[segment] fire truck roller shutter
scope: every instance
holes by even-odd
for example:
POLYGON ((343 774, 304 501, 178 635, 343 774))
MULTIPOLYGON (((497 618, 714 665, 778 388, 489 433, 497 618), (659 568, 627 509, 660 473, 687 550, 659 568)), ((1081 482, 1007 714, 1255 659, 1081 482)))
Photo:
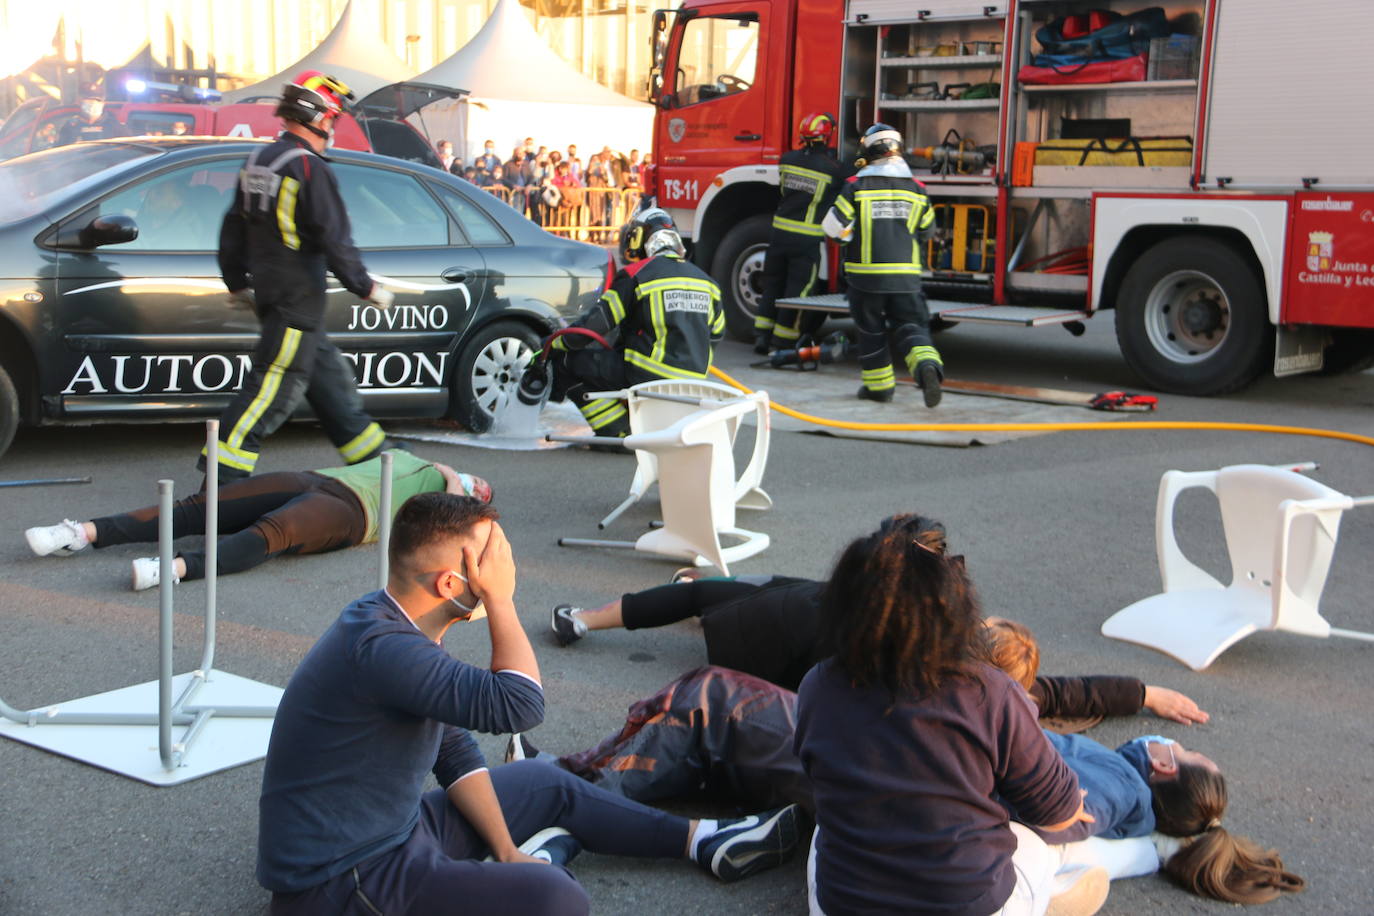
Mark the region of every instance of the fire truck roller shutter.
POLYGON ((1119 346, 1128 364, 1153 390, 1199 396, 1223 394, 1245 387, 1273 360, 1274 333, 1268 319, 1265 291, 1256 266, 1236 247, 1216 237, 1184 235, 1161 240, 1140 254, 1125 275, 1116 299, 1116 328, 1119 346))

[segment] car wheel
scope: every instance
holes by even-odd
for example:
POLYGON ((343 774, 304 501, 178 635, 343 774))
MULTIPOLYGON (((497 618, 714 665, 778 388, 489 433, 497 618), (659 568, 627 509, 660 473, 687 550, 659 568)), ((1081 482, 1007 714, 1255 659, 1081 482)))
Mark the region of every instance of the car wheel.
POLYGON ((1253 267, 1235 248, 1213 238, 1175 238, 1160 242, 1144 252, 1126 274, 1117 301, 1116 331, 1120 348, 1129 366, 1155 390, 1188 395, 1217 395, 1240 389, 1253 380, 1272 357, 1274 334, 1268 319, 1263 287, 1253 267))
POLYGON ((4 368, 0 366, 0 455, 4 454, 13 440, 19 424, 19 403, 16 389, 8 373, 4 368))
POLYGON ((464 346, 457 361, 450 386, 450 416, 477 433, 486 432, 491 426, 494 417, 515 395, 525 367, 539 345, 539 337, 531 328, 517 322, 504 321, 491 324, 474 335, 464 346))
POLYGON ((711 274, 721 288, 722 300, 728 331, 734 338, 744 341, 753 341, 754 320, 762 293, 763 266, 771 231, 771 215, 760 214, 745 219, 725 234, 712 259, 711 274))

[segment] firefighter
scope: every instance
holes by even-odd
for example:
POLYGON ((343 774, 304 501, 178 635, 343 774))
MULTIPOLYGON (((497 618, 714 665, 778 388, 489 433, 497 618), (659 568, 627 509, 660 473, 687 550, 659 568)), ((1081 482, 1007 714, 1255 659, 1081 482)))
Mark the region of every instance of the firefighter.
POLYGON ((685 260, 685 248, 670 216, 660 208, 650 208, 636 215, 620 232, 620 253, 624 266, 598 301, 572 324, 596 332, 611 344, 611 350, 590 346, 592 339, 578 334, 561 335, 552 342, 553 400, 572 399, 597 436, 622 437, 629 433, 628 410, 622 400, 587 399, 586 392, 613 390, 656 379, 704 380, 711 364, 713 345, 721 338, 725 326, 718 285, 705 273, 685 260))
POLYGON ((825 316, 814 313, 806 315, 795 309, 776 309, 776 299, 809 295, 813 291, 821 259, 824 234, 820 222, 833 203, 841 182, 842 167, 829 147, 834 128, 833 116, 815 111, 801 119, 799 129, 801 148, 782 154, 779 167, 779 198, 762 275, 762 293, 755 321, 755 352, 766 355, 770 350, 796 348, 801 334, 816 332, 825 316))
MULTIPOLYGON (((394 296, 371 279, 352 240, 350 226, 335 177, 323 155, 351 92, 340 80, 309 70, 285 86, 275 114, 283 121, 283 131, 273 143, 256 148, 242 169, 234 201, 223 220, 218 261, 232 307, 255 309, 263 327, 244 386, 222 414, 218 450, 221 481, 250 476, 258 460, 261 440, 275 431, 305 398, 346 464, 357 464, 378 455, 388 443, 379 425, 364 411, 352 368, 324 333, 327 269, 349 292, 385 310, 394 296)), ((204 450, 198 466, 205 470, 204 450)))
POLYGON ((846 243, 844 267, 847 275, 849 308, 857 329, 863 382, 857 397, 882 402, 891 401, 895 390, 895 377, 889 353, 889 339, 903 356, 908 370, 923 388, 926 407, 935 407, 941 400, 942 360, 931 342, 928 310, 921 290, 922 242, 934 232, 934 212, 921 184, 915 180, 902 155, 902 137, 896 129, 879 122, 866 131, 860 141, 860 171, 845 184, 823 221, 825 233, 846 243))
POLYGON ((75 142, 122 137, 126 136, 126 130, 113 113, 105 109, 105 94, 99 86, 92 85, 84 88, 81 94, 80 105, 80 115, 63 124, 57 136, 54 146, 64 146, 75 142))

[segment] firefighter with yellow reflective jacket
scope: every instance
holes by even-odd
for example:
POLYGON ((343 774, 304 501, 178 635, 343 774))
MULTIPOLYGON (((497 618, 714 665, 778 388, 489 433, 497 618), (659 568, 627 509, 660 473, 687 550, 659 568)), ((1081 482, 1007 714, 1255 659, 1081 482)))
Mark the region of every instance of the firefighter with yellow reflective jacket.
POLYGON ((922 244, 934 231, 934 212, 922 186, 913 176, 902 155, 902 137, 894 128, 878 122, 866 131, 860 141, 860 171, 847 181, 822 223, 827 234, 846 243, 844 258, 850 311, 857 328, 863 384, 857 396, 874 401, 891 401, 895 390, 895 377, 889 354, 889 341, 904 357, 905 365, 924 390, 925 406, 935 407, 941 399, 942 361, 930 338, 928 309, 921 289, 922 244))
MULTIPOLYGON (((387 443, 383 430, 368 414, 357 391, 353 367, 328 338, 323 327, 326 308, 326 271, 332 272, 346 290, 380 308, 389 308, 394 296, 370 277, 352 240, 350 225, 335 176, 323 155, 352 92, 340 81, 315 71, 307 71, 285 86, 275 113, 285 128, 275 141, 253 150, 239 175, 239 186, 221 227, 219 264, 231 307, 255 309, 262 328, 243 387, 221 414, 218 448, 219 476, 221 482, 253 474, 263 440, 290 417, 302 400, 307 401, 346 465, 353 465, 379 455, 387 443)), ((206 453, 202 451, 198 467, 205 471, 206 453)))
POLYGON ((571 325, 596 332, 610 344, 612 349, 599 348, 590 337, 576 334, 559 335, 549 347, 553 371, 552 400, 572 399, 597 436, 622 437, 630 432, 626 404, 618 399, 589 399, 586 393, 615 390, 657 379, 704 380, 711 365, 714 345, 726 329, 718 285, 705 273, 685 259, 685 248, 670 216, 660 208, 650 208, 636 215, 620 232, 620 253, 624 266, 598 301, 571 325))
POLYGON ((776 307, 776 299, 810 295, 815 287, 825 238, 820 222, 835 200, 844 170, 829 147, 835 124, 831 115, 814 111, 801 119, 798 129, 802 147, 782 154, 779 164, 779 198, 761 277, 761 295, 754 325, 756 353, 767 354, 770 350, 795 348, 801 335, 815 332, 824 320, 823 314, 776 307))

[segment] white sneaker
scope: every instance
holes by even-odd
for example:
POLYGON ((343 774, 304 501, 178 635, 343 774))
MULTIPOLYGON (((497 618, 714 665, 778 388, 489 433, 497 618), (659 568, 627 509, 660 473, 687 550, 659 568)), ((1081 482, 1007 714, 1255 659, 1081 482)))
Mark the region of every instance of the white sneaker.
MULTIPOLYGON (((160 559, 157 557, 136 558, 132 562, 132 590, 139 591, 157 587, 160 583, 160 559)), ((174 578, 174 584, 179 583, 179 578, 174 578)))
POLYGON ((65 520, 60 524, 51 526, 30 528, 26 530, 25 537, 30 547, 37 556, 55 555, 68 556, 89 544, 83 524, 70 520, 65 520))

